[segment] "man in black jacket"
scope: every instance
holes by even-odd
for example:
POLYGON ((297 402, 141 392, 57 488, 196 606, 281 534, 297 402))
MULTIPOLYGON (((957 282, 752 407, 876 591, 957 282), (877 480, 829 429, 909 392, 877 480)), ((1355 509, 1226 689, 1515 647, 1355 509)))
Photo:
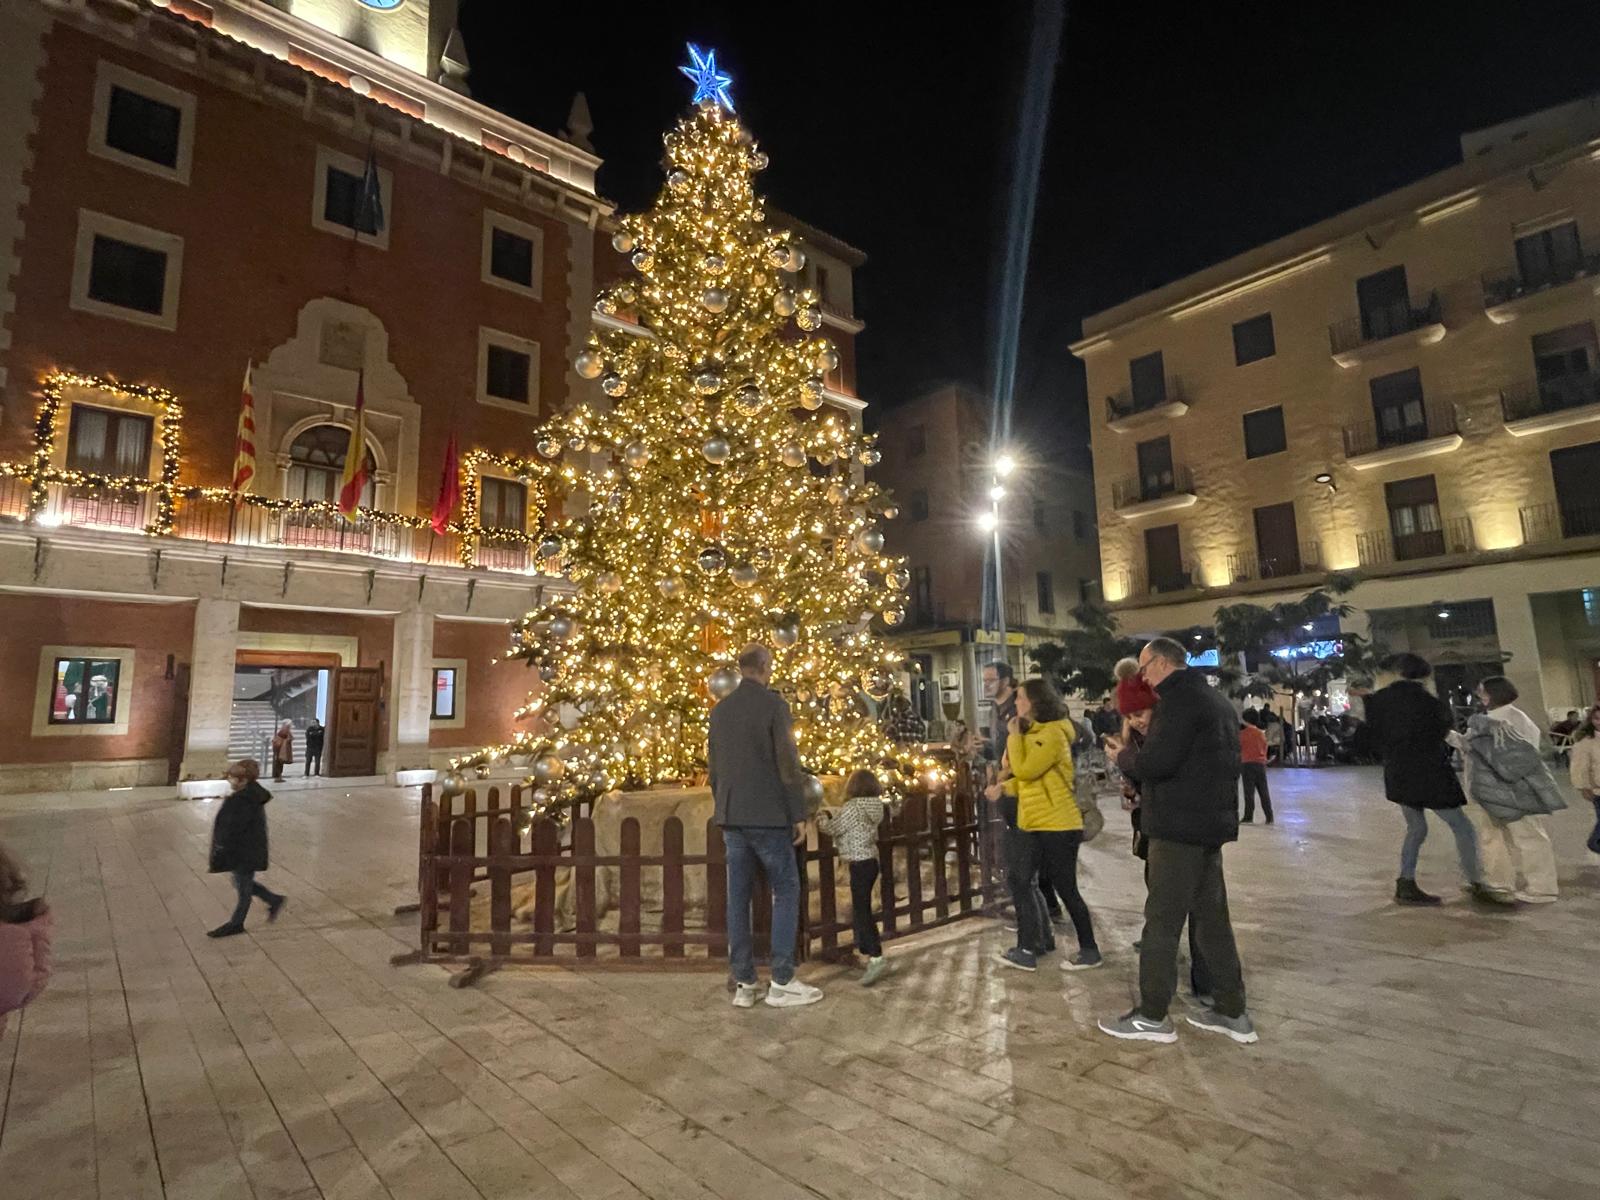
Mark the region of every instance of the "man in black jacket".
POLYGON ((1184 647, 1169 638, 1156 638, 1141 651, 1138 671, 1160 696, 1149 732, 1136 757, 1136 771, 1142 782, 1141 828, 1148 840, 1148 892, 1140 956, 1140 1004, 1121 1018, 1100 1020, 1100 1030, 1120 1038, 1171 1043, 1178 1035, 1168 1012, 1175 991, 1178 944, 1187 919, 1213 979, 1214 1009, 1186 1018, 1195 1028, 1221 1033, 1243 1044, 1258 1040, 1246 1011, 1242 975, 1228 913, 1220 847, 1238 837, 1236 798, 1240 766, 1238 719, 1232 704, 1197 671, 1188 668, 1184 647))

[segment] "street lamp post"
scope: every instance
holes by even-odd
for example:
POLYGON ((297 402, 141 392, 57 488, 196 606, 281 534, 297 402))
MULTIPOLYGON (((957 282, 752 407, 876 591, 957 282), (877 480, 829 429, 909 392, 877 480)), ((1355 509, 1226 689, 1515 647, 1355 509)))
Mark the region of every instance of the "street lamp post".
POLYGON ((1000 503, 1005 494, 1003 481, 1015 470, 1016 463, 1011 454, 1002 452, 993 460, 990 493, 990 508, 981 520, 981 524, 992 533, 994 558, 997 625, 1001 659, 1009 665, 1009 655, 1003 574, 1000 503))

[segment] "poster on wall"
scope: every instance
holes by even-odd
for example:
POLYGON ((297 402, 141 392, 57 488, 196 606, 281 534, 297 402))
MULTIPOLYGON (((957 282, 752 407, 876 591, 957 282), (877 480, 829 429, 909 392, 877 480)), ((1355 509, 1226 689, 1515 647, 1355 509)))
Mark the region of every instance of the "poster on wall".
POLYGON ((49 716, 49 724, 115 724, 118 698, 120 661, 115 659, 96 659, 76 657, 56 658, 49 716))

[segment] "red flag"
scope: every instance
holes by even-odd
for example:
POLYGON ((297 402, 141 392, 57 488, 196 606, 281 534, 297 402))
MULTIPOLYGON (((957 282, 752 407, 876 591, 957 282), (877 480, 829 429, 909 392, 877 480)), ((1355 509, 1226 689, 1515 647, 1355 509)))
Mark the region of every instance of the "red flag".
POLYGON ((347 449, 337 509, 346 520, 354 521, 365 487, 372 477, 375 466, 366 442, 364 386, 364 372, 358 374, 355 410, 350 439, 347 449))
POLYGON ((445 534, 454 509, 460 498, 459 461, 457 438, 453 430, 448 440, 443 463, 443 470, 436 502, 432 511, 431 526, 438 535, 445 534))
POLYGON ((236 451, 232 487, 235 492, 247 492, 251 490, 255 473, 255 436, 252 367, 248 363, 242 390, 242 400, 236 439, 236 451))

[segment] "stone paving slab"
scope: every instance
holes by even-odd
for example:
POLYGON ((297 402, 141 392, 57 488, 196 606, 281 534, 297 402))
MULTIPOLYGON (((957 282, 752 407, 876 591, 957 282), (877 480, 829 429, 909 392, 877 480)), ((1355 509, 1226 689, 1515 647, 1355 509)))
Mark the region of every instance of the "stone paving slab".
POLYGON ((5 1200, 481 1198, 762 1200, 1059 1200, 1590 1200, 1600 1194, 1600 1041, 1594 1035, 1600 955, 1600 860, 1584 852, 1587 805, 1554 818, 1564 898, 1553 906, 1484 913, 1458 897, 1446 829, 1436 825, 1423 852, 1422 883, 1448 897, 1439 910, 1399 909, 1388 902, 1402 822, 1370 769, 1272 772, 1279 825, 1247 827, 1227 855, 1230 896, 1261 1044, 1243 1048, 1184 1027, 1177 1046, 1116 1043, 1094 1030, 1097 1016, 1127 1009, 1134 996, 1142 883, 1120 813, 1083 856, 1083 889, 1101 929, 1108 967, 1084 974, 1006 972, 991 959, 1006 937, 993 923, 971 922, 891 947, 895 973, 870 992, 838 967, 806 970, 829 996, 805 1011, 731 1010, 718 974, 508 970, 456 991, 436 966, 389 967, 389 955, 414 944, 414 925, 391 911, 414 894, 416 789, 341 787, 287 792, 270 806, 273 868, 264 879, 292 900, 275 926, 257 909, 248 936, 216 943, 203 936, 232 906, 228 879, 204 873, 214 803, 174 801, 157 791, 5 798, 0 837, 24 859, 58 915, 57 968, 48 991, 0 1036, 0 1194, 5 1200))

